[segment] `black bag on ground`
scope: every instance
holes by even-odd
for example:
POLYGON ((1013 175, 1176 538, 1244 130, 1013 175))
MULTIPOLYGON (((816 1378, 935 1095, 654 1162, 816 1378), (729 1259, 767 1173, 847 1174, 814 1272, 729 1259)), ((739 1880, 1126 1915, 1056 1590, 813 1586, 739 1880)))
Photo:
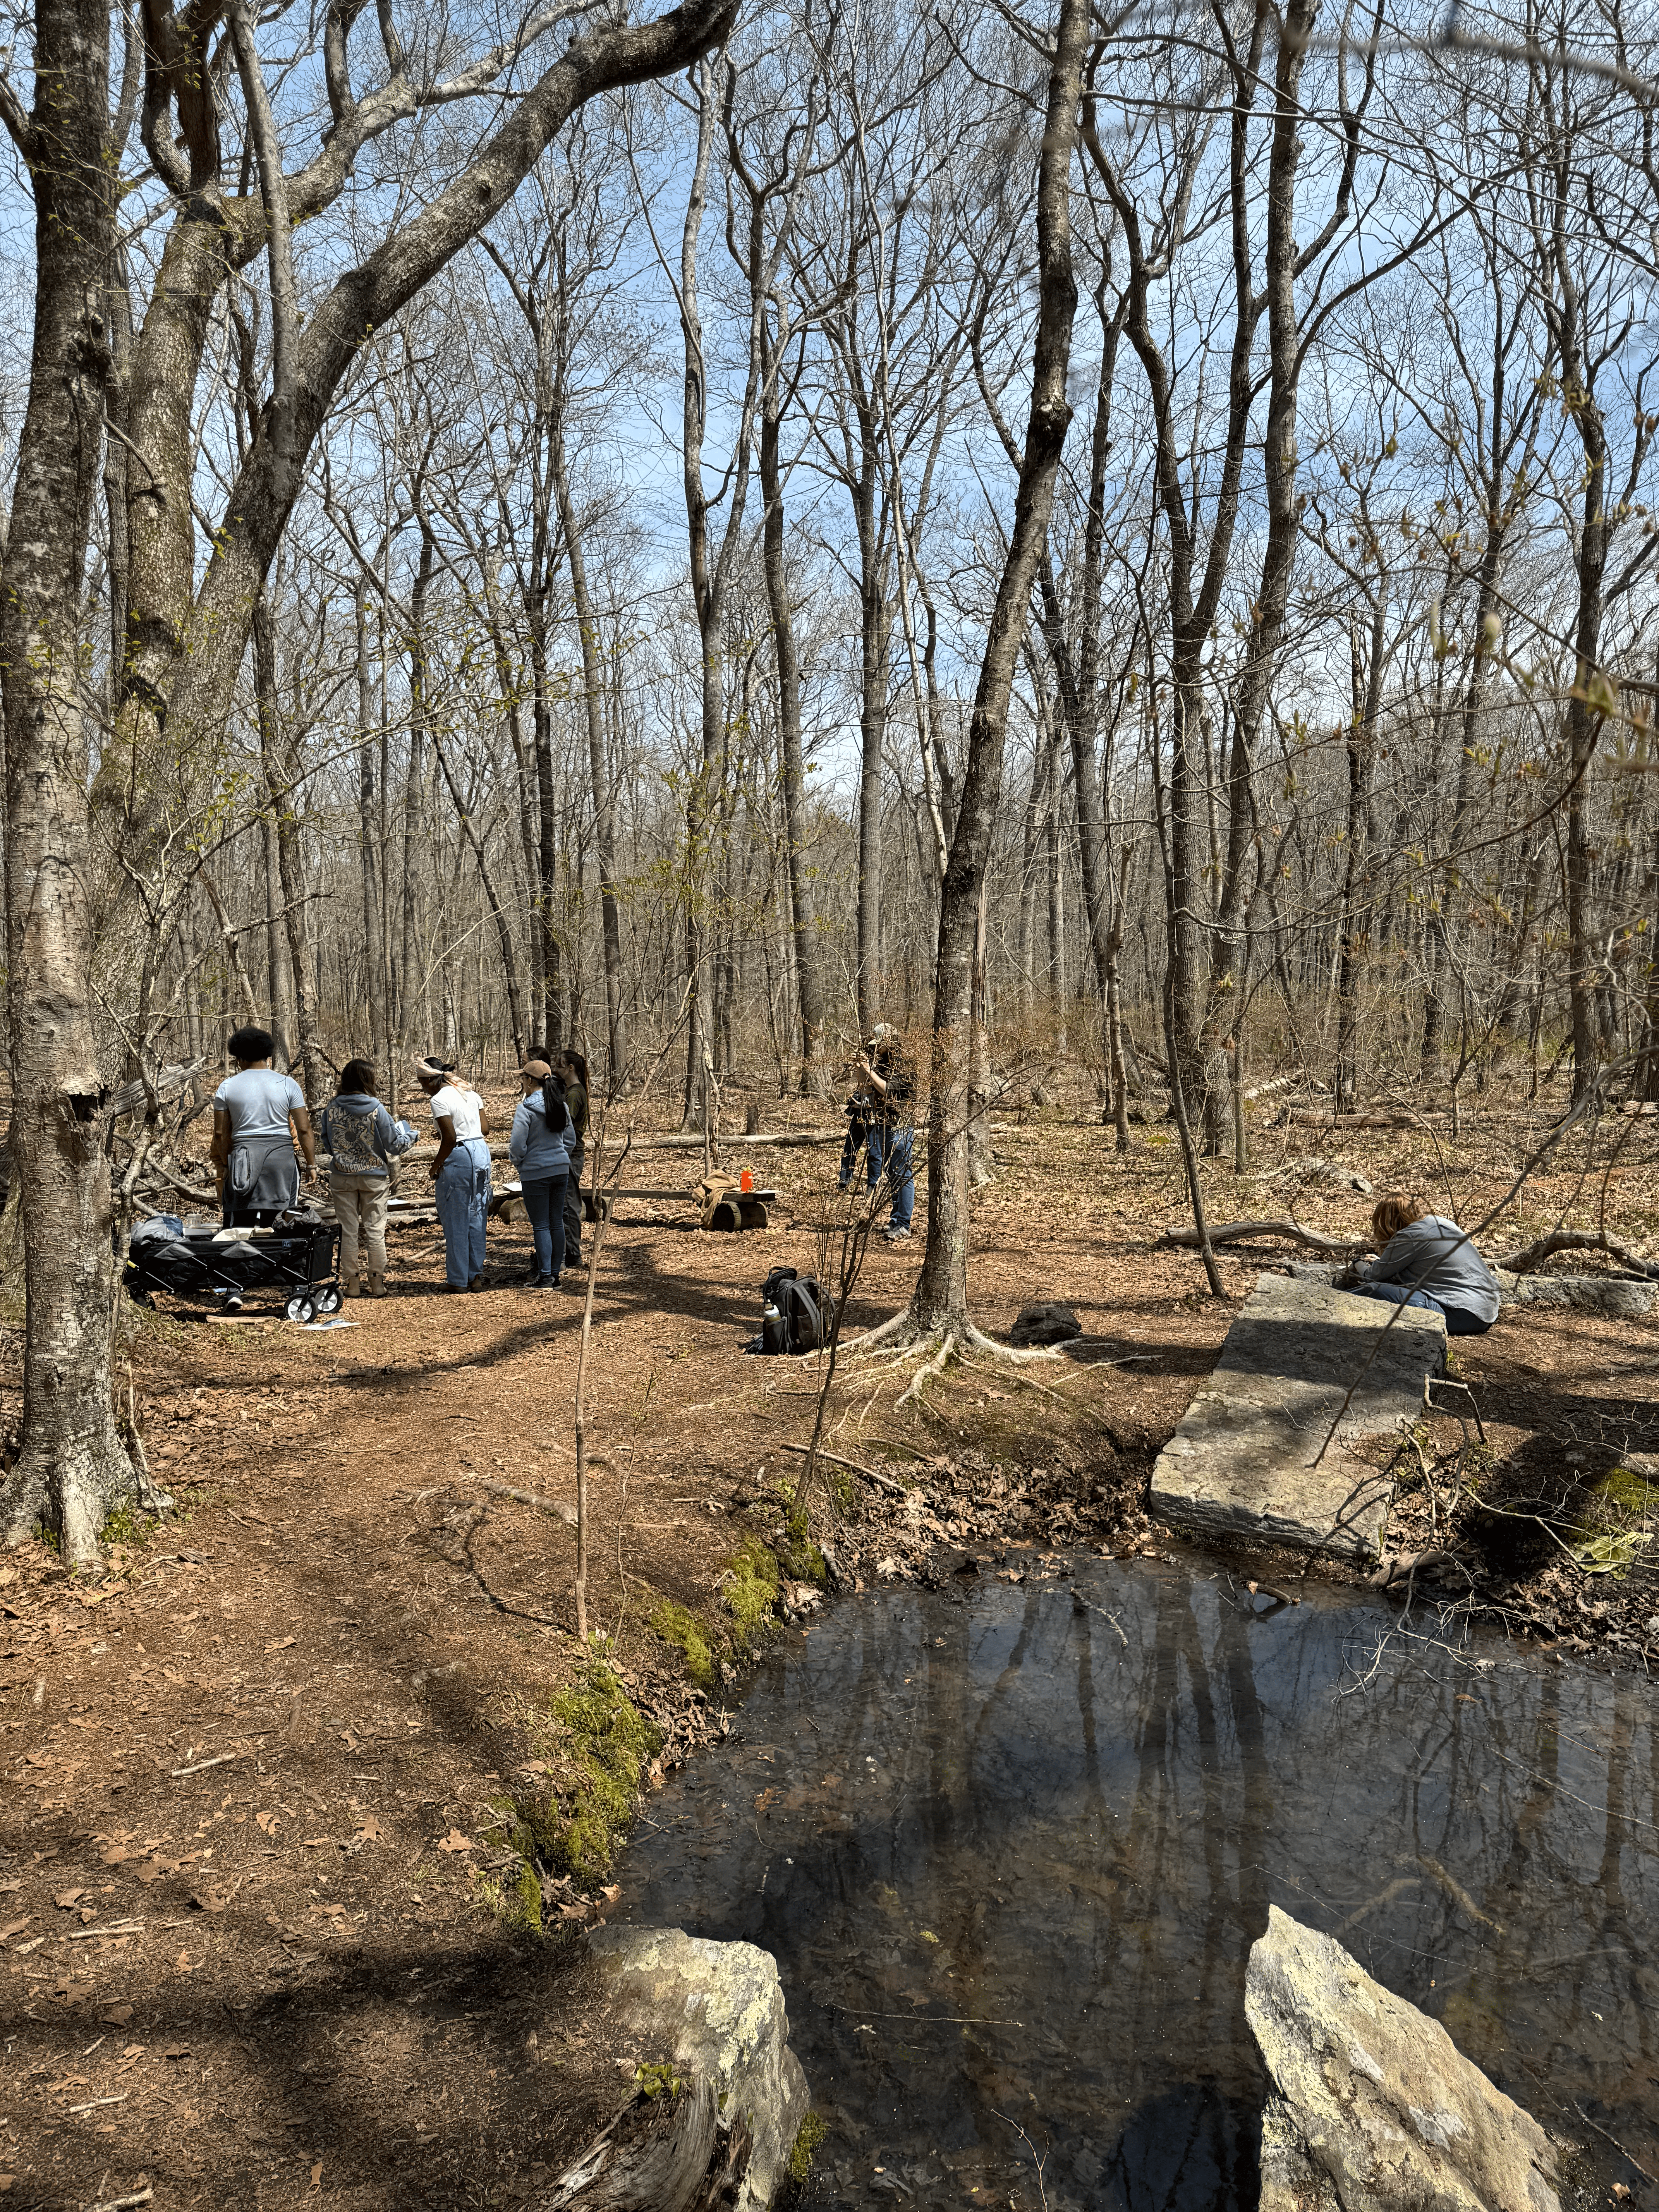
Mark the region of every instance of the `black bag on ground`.
POLYGON ((763 1287, 763 1305, 776 1309, 776 1317, 766 1317, 757 1348, 767 1353, 793 1354, 817 1350, 822 1343, 821 1291, 816 1278, 800 1275, 793 1268, 781 1267, 772 1269, 763 1287))

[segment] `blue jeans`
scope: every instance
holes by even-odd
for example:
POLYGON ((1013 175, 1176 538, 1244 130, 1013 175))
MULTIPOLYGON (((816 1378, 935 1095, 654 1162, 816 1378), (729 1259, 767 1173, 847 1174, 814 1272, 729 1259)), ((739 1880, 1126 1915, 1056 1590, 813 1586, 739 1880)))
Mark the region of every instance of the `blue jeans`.
POLYGON ((1354 1294, 1398 1305, 1411 1306, 1440 1314, 1444 1319, 1449 1337, 1476 1335, 1486 1333, 1491 1325, 1467 1310, 1446 1306, 1423 1291, 1408 1289, 1406 1285, 1391 1283, 1365 1283, 1356 1286, 1354 1294))
POLYGON ((568 1176, 523 1181, 521 1187, 524 1202, 532 1231, 537 1272, 540 1277, 556 1279, 563 1269, 566 1244, 565 1197, 568 1176))
POLYGON ((888 1128, 873 1121, 866 1126, 866 1146, 868 1188, 873 1194, 880 1182, 884 1167, 893 1200, 888 1227, 908 1230, 911 1224, 915 1205, 915 1185, 912 1167, 915 1130, 908 1127, 888 1128))
POLYGON ((487 1213, 491 1186, 489 1153, 483 1139, 460 1141, 447 1157, 437 1179, 434 1194, 436 1209, 445 1237, 447 1282, 453 1288, 465 1288, 484 1267, 487 1213))

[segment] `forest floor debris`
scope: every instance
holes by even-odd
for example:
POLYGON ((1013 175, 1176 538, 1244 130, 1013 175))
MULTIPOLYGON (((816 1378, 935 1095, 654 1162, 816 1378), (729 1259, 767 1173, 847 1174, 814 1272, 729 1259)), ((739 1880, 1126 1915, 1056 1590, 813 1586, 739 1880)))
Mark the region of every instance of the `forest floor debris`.
MULTIPOLYGON (((167 1523, 118 1526, 101 1577, 68 1576, 41 1546, 0 1559, 0 2006, 11 2088, 0 2128, 3 2203, 52 2210, 152 2193, 156 2206, 519 2204, 616 2108, 620 2051, 577 1938, 617 1893, 606 1836, 577 1873, 550 1871, 526 1893, 523 1810, 573 1796, 584 1744, 554 1719, 592 1662, 572 1634, 569 1415, 580 1300, 512 1287, 530 1261, 525 1230, 492 1232, 489 1289, 444 1299, 436 1239, 414 1230, 393 1241, 392 1298, 351 1304, 352 1333, 153 1322, 134 1344, 133 1366, 151 1466, 180 1504, 167 1523)), ((799 1149, 776 1173, 788 1196, 764 1235, 699 1232, 690 1204, 610 1231, 600 1265, 588 1424, 596 1445, 590 1600, 617 1691, 591 1714, 600 1745, 621 1711, 645 1796, 665 1772, 725 1730, 744 1674, 739 1633, 774 1607, 810 1626, 814 1601, 909 1577, 1064 1575, 1079 1551, 1168 1551, 1144 1507, 1148 1469, 1215 1357, 1262 1261, 1221 1254, 1226 1301, 1206 1299, 1194 1255, 1153 1245, 1184 1217, 1176 1148, 1156 1128, 1125 1158, 1077 1108, 999 1137, 1000 1179, 975 1200, 975 1312, 1000 1334, 1031 1300, 1065 1301, 1085 1334, 1036 1371, 955 1366, 898 1413, 905 1366, 845 1360, 824 1425, 817 1570, 790 1521, 817 1398, 813 1363, 744 1358, 769 1267, 812 1261, 808 1217, 834 1161, 799 1149)), ((1455 1392, 1399 1441, 1390 1601, 1478 1617, 1582 1662, 1644 1667, 1659 1651, 1649 1455, 1659 1454, 1659 1324, 1521 1309, 1454 1353, 1480 1419, 1455 1392)), ((1465 1125, 1455 1148, 1419 1128, 1343 1142, 1378 1188, 1421 1182, 1453 1214, 1476 1218, 1526 1147, 1519 1113, 1465 1125)), ((872 1250, 847 1316, 849 1330, 880 1322, 908 1294, 921 1244, 872 1250)), ((1638 1243, 1659 1224, 1659 1176, 1634 1162, 1609 1176, 1608 1229, 1638 1243)), ((1291 1193, 1297 1219, 1331 1236, 1363 1227, 1364 1201, 1322 1176, 1291 1193)), ((1542 1235, 1572 1198, 1577 1163, 1565 1158, 1512 1227, 1542 1235)), ((1293 1595, 1308 1562, 1261 1553, 1243 1569, 1293 1595)), ((1218 1173, 1213 1205, 1246 1211, 1250 1184, 1218 1173)), ((15 1421, 17 1341, 9 1338, 0 1404, 15 1421)))

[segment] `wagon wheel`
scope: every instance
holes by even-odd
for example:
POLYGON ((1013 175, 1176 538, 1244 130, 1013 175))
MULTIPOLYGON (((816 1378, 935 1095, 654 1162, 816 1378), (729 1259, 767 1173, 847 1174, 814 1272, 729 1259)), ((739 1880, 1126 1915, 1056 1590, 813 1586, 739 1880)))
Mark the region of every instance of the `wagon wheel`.
POLYGON ((316 1308, 319 1313, 325 1316, 331 1315, 339 1311, 343 1303, 343 1293, 337 1285, 330 1285, 324 1288, 316 1297, 316 1308))

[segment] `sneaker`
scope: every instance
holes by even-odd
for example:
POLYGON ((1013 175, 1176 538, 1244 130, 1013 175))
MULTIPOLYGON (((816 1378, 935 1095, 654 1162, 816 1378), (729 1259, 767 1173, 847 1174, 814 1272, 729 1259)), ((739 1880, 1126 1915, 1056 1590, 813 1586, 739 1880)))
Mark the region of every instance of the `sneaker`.
POLYGON ((530 1290, 541 1290, 553 1286, 557 1279, 536 1273, 525 1279, 524 1287, 530 1290))
POLYGON ((912 1240, 912 1230, 907 1226, 890 1224, 880 1231, 883 1240, 890 1243, 912 1240))

